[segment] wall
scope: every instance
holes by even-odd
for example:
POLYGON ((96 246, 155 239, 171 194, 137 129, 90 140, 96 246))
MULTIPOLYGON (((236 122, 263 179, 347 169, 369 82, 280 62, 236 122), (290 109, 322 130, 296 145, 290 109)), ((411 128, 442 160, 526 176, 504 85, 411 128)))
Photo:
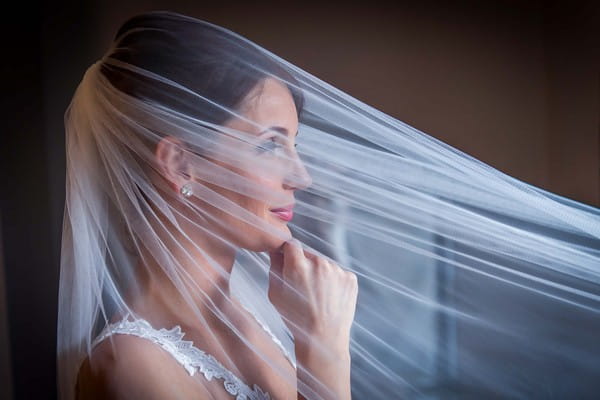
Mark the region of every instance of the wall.
POLYGON ((511 0, 446 2, 429 0, 385 6, 372 2, 365 4, 299 2, 258 6, 245 2, 201 5, 196 1, 51 2, 38 8, 22 3, 22 13, 13 13, 1 27, 9 45, 2 67, 4 102, 3 144, 0 157, 2 184, 1 205, 6 285, 15 399, 53 398, 55 386, 54 346, 61 224, 64 198, 64 150, 63 113, 85 69, 103 53, 120 23, 135 12, 153 9, 169 9, 201 17, 233 29, 358 98, 518 178, 589 204, 600 205, 598 97, 598 5, 591 1, 524 1, 511 0))
POLYGON ((105 50, 119 25, 126 17, 140 11, 166 8, 205 19, 237 31, 317 76, 363 101, 519 179, 589 204, 600 205, 600 147, 598 123, 598 54, 593 52, 597 41, 597 7, 592 2, 490 1, 486 2, 460 1, 452 3, 428 0, 413 4, 408 2, 392 5, 337 4, 325 5, 307 2, 297 6, 237 4, 199 6, 183 1, 168 2, 130 2, 126 5, 99 6, 95 26, 100 27, 93 46, 105 50))

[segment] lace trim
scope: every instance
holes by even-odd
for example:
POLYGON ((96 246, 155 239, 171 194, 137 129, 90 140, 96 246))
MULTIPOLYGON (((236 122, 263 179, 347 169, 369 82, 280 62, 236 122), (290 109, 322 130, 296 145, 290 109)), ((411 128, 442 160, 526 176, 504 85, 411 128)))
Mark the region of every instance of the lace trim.
POLYGON ((122 321, 108 326, 103 331, 93 342, 94 346, 106 338, 114 334, 128 334, 147 339, 159 345, 173 356, 186 370, 192 377, 198 369, 209 382, 214 378, 222 379, 226 391, 238 400, 270 400, 270 395, 255 384, 251 388, 236 376, 211 355, 204 352, 194 346, 192 341, 187 341, 182 339, 184 335, 179 325, 169 330, 164 328, 157 330, 151 326, 149 322, 143 319, 129 321, 127 315, 122 321))

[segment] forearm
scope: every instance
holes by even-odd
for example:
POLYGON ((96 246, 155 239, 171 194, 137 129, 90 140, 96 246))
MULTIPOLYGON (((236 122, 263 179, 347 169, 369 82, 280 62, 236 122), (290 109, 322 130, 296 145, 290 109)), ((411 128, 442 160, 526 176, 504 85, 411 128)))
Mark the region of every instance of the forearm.
POLYGON ((296 344, 296 357, 298 368, 297 372, 298 388, 298 399, 303 399, 313 397, 326 400, 347 400, 351 399, 350 383, 350 354, 347 346, 335 348, 323 345, 296 344))

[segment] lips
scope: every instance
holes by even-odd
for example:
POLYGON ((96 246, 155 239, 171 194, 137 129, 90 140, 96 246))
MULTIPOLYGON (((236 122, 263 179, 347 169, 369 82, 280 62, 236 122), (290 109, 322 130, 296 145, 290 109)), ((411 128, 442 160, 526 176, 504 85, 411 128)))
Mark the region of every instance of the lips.
POLYGON ((285 221, 290 221, 293 217, 293 210, 294 204, 291 204, 286 206, 272 209, 270 211, 275 214, 281 219, 285 221))

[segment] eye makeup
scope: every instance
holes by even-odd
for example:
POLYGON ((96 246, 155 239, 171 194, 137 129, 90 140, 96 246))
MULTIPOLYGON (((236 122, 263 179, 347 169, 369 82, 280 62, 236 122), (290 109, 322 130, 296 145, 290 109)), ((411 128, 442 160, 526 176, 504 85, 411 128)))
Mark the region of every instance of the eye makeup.
POLYGON ((272 152, 278 149, 283 147, 280 143, 276 142, 275 137, 271 137, 258 145, 256 147, 258 153, 272 152))
MULTIPOLYGON (((285 143, 289 140, 288 135, 288 130, 282 127, 274 126, 260 133, 270 132, 274 132, 276 134, 270 137, 256 146, 257 153, 273 152, 279 149, 285 149, 285 143), (283 143, 280 142, 283 141, 283 143)), ((294 147, 298 146, 294 143, 294 147)))

